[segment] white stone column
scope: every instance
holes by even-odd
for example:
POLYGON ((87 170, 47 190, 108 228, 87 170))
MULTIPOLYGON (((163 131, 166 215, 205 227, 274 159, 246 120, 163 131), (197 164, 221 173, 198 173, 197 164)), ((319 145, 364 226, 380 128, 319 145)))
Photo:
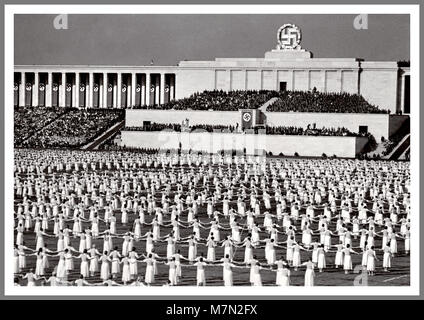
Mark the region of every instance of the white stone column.
POLYGON ((146 105, 150 105, 150 88, 151 84, 150 81, 151 81, 150 77, 150 73, 146 73, 146 80, 145 97, 145 103, 146 105))
POLYGON ((160 103, 160 88, 161 90, 160 85, 160 75, 156 77, 155 82, 156 80, 155 87, 155 103, 159 105, 160 103))
POLYGON ((103 104, 103 108, 107 108, 107 101, 108 79, 108 75, 107 73, 103 73, 103 104))
POLYGON ((117 106, 115 107, 120 108, 121 108, 122 89, 122 73, 118 72, 117 75, 117 89, 116 94, 117 92, 116 100, 117 106))
POLYGON ((61 73, 61 83, 59 87, 59 106, 61 107, 65 107, 66 99, 66 73, 61 73))
POLYGON ((25 100, 26 82, 26 77, 25 72, 21 72, 21 82, 19 88, 19 106, 25 107, 25 100))
POLYGON ((38 72, 34 72, 34 80, 32 94, 32 106, 38 106, 39 90, 39 74, 38 72))
POLYGON ((102 80, 99 80, 99 85, 98 89, 99 97, 99 108, 103 108, 104 95, 103 94, 104 83, 104 79, 100 79, 102 80))
POLYGON ((117 82, 116 78, 114 79, 112 95, 113 105, 112 103, 113 108, 117 108, 117 82))
POLYGON ((86 78, 85 87, 85 103, 84 101, 85 108, 88 108, 89 104, 89 96, 90 92, 89 79, 89 75, 88 73, 88 78, 86 78))
POLYGON ((136 94, 136 86, 137 88, 136 79, 136 73, 132 73, 131 76, 131 103, 129 103, 129 106, 134 106, 135 104, 136 98, 135 100, 136 94))
POLYGON ((80 104, 79 100, 80 94, 80 76, 79 72, 76 72, 75 75, 75 85, 76 91, 75 89, 75 94, 73 102, 75 107, 80 108, 80 104))
POLYGON ((76 82, 74 78, 71 85, 72 85, 72 87, 71 102, 71 106, 73 107, 77 107, 75 103, 77 101, 75 100, 76 94, 76 82))
POLYGON ((94 80, 94 76, 93 72, 90 72, 89 75, 88 89, 86 97, 87 97, 88 103, 87 105, 86 103, 87 108, 93 108, 94 105, 93 102, 94 93, 93 95, 94 80))
POLYGON ((177 76, 173 75, 170 79, 170 101, 175 99, 175 77, 177 76))
POLYGON ((166 74, 162 73, 160 75, 160 103, 161 105, 164 104, 165 98, 165 75, 166 74))
POLYGON ((132 91, 133 86, 132 79, 129 77, 127 77, 127 82, 126 80, 127 88, 127 92, 126 90, 127 98, 127 103, 125 107, 130 107, 132 104, 132 91))
POLYGON ((405 104, 404 106, 405 92, 405 74, 402 74, 401 77, 400 94, 400 109, 404 114, 404 110, 405 104))
POLYGON ((140 95, 141 100, 140 102, 142 106, 147 104, 146 93, 146 89, 147 79, 148 75, 146 73, 144 76, 144 81, 142 76, 141 83, 141 97, 140 95))
POLYGON ((46 104, 45 102, 46 107, 51 107, 52 105, 52 83, 53 79, 52 74, 51 72, 48 72, 48 77, 47 82, 45 86, 45 94, 46 104))

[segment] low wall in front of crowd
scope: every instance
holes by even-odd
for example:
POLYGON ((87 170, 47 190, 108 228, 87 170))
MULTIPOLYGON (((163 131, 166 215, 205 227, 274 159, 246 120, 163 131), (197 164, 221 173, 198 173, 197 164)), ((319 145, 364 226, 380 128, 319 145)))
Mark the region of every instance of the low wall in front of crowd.
MULTIPOLYGON (((292 112, 264 112, 260 118, 262 123, 265 123, 270 126, 293 126, 306 128, 307 126, 315 123, 317 128, 328 127, 344 127, 353 132, 359 132, 359 127, 364 126, 374 137, 378 143, 383 136, 386 139, 397 130, 405 119, 405 116, 400 116, 384 114, 354 113, 314 113, 292 112)), ((172 123, 176 123, 181 124, 185 119, 189 119, 189 126, 202 124, 209 125, 227 125, 236 126, 241 124, 241 115, 239 111, 208 111, 186 110, 126 109, 125 127, 142 127, 144 121, 148 121, 165 124, 172 123)))
POLYGON ((312 124, 315 123, 317 128, 323 128, 321 127, 331 128, 346 127, 349 131, 358 133, 360 126, 366 126, 368 131, 373 135, 377 142, 383 137, 387 139, 389 135, 389 125, 390 119, 388 114, 350 113, 317 113, 283 112, 265 112, 266 122, 268 126, 294 126, 306 128, 308 124, 312 124))
POLYGON ((139 109, 126 109, 125 126, 128 127, 139 127, 143 126, 143 122, 147 121, 165 124, 174 123, 181 124, 185 119, 189 119, 189 125, 203 125, 201 124, 210 125, 235 125, 240 122, 240 111, 208 111, 186 110, 161 110, 145 109, 147 110, 139 109))
POLYGON ((272 152, 273 156, 282 153, 287 156, 292 156, 297 153, 301 156, 321 157, 324 152, 327 156, 335 155, 339 157, 354 158, 364 147, 369 139, 362 137, 308 136, 274 135, 215 132, 207 132, 199 130, 195 132, 176 132, 169 130, 162 131, 121 131, 121 145, 128 147, 145 148, 151 148, 165 150, 173 150, 177 149, 203 151, 210 153, 215 153, 222 150, 236 150, 242 152, 245 150, 247 154, 261 154, 264 152, 272 152))

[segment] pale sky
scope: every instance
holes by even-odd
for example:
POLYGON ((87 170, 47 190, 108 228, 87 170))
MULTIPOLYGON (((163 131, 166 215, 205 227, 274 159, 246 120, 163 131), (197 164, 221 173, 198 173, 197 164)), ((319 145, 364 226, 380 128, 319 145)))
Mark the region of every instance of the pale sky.
POLYGON ((278 28, 285 23, 294 23, 302 29, 302 47, 310 51, 318 58, 361 58, 374 61, 409 60, 410 49, 409 44, 409 15, 368 15, 368 30, 356 30, 353 26, 354 15, 68 15, 68 30, 56 30, 53 26, 54 15, 15 15, 15 64, 40 64, 141 65, 148 65, 153 58, 154 65, 174 65, 183 60, 212 60, 216 57, 227 58, 262 58, 265 52, 275 48, 278 28))

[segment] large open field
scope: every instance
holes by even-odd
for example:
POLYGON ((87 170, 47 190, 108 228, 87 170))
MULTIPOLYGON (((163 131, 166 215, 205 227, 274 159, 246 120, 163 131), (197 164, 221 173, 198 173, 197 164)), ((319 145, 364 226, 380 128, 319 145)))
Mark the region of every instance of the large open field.
MULTIPOLYGON (((382 269, 382 251, 377 251, 378 258, 376 274, 368 278, 368 286, 407 286, 410 282, 410 256, 404 254, 404 246, 403 239, 398 239, 398 253, 392 260, 392 267, 388 273, 382 269)), ((352 286, 358 273, 345 274, 343 270, 334 268, 334 251, 326 254, 327 267, 321 274, 316 269, 315 285, 322 286, 352 286)), ((209 286, 223 286, 222 266, 206 266, 206 281, 209 286)), ((182 271, 181 286, 191 286, 196 285, 196 268, 185 267, 182 271)), ((121 224, 121 210, 114 210, 117 220, 117 233, 122 234, 132 229, 133 222, 136 217, 134 212, 129 211, 129 223, 125 226, 121 224)), ((233 269, 234 285, 249 285, 249 268, 241 269, 233 269)), ((131 169, 120 169, 121 172, 165 173, 169 170, 144 164, 135 170, 131 169)), ((158 264, 159 273, 156 277, 155 285, 163 285, 168 278, 168 265, 158 264)), ((291 285, 300 286, 304 285, 304 270, 295 271, 291 269, 291 285)), ((275 285, 276 273, 268 270, 261 270, 263 285, 275 285)), ((109 170, 96 167, 94 171, 87 169, 88 174, 94 173, 100 176, 110 176, 118 173, 116 169, 109 170)), ((35 234, 31 231, 24 233, 25 245, 31 248, 35 248, 35 234)), ((157 242, 155 246, 156 253, 162 257, 166 257, 166 242, 157 242)), ((175 172, 197 172, 198 167, 185 165, 181 166, 174 166, 175 172)), ((56 251, 57 238, 52 237, 45 238, 46 248, 56 251)), ((75 269, 69 276, 68 280, 76 280, 79 276, 79 270, 80 260, 75 259, 75 269)), ((58 257, 49 257, 50 266, 46 271, 46 277, 50 276, 53 269, 58 263, 58 257)), ((199 217, 201 222, 207 223, 209 219, 206 213, 206 204, 199 208, 199 217)), ((353 254, 353 268, 359 272, 362 255, 353 254)), ((145 240, 134 242, 138 254, 145 253, 145 240)), ((244 255, 244 248, 235 249, 234 260, 242 262, 244 255)), ((253 250, 262 264, 266 262, 263 248, 253 250)), ((30 256, 27 260, 28 267, 21 274, 26 274, 30 267, 35 269, 35 256, 30 256)), ((186 258, 188 254, 188 244, 181 243, 176 246, 186 258)), ((298 229, 295 240, 301 241, 300 220, 294 223, 298 229)), ((181 236, 185 237, 192 233, 192 228, 181 228, 181 236)), ((100 251, 103 246, 103 239, 93 239, 93 242, 100 251)), ((224 249, 217 246, 216 253, 217 259, 223 258, 224 249)), ((285 249, 277 247, 277 259, 285 256, 285 249)), ((311 256, 311 252, 301 251, 302 262, 306 260, 311 256)), ((161 227, 161 237, 171 232, 171 227, 161 227)), ((122 238, 114 238, 113 245, 122 248, 122 238)), ((206 256, 207 248, 200 244, 197 250, 199 256, 201 252, 206 256)), ((79 238, 73 238, 70 244, 78 250, 79 244, 79 238)), ((144 278, 145 268, 145 263, 139 263, 139 272, 144 278)), ((90 282, 95 283, 101 282, 98 273, 95 277, 86 279, 90 282)), ((353 240, 353 248, 359 253, 359 238, 353 240)), ((173 199, 176 190, 176 185, 173 183, 169 199, 173 199)), ((221 239, 230 234, 232 230, 221 230, 221 239)), ((220 219, 220 223, 227 227, 229 222, 223 215, 220 219)), ((377 236, 375 244, 377 249, 381 249, 381 238, 377 236)), ((275 214, 275 202, 272 197, 270 214, 275 214)), ((222 212, 222 202, 218 202, 215 206, 215 210, 222 212)), ((237 210, 237 196, 229 205, 237 210)), ((201 238, 207 238, 208 230, 201 229, 201 238)), ((208 186, 209 192, 213 192, 215 187, 211 180, 208 186)), ((142 230, 143 234, 150 230, 150 225, 144 225, 142 230)), ((156 204, 160 206, 160 190, 156 195, 156 204)), ((52 220, 46 233, 52 234, 53 226, 52 220)), ((56 179, 62 175, 72 172, 55 172, 56 179)), ((201 192, 205 187, 201 184, 196 186, 196 191, 201 192)), ((335 219, 328 225, 331 230, 335 230, 335 219)), ((146 222, 150 223, 154 216, 146 214, 146 222)), ((100 232, 106 229, 106 223, 100 222, 100 232)), ((51 181, 53 174, 44 174, 47 181, 51 181)), ((22 198, 15 196, 15 209, 22 198)), ((179 219, 184 222, 188 218, 184 212, 179 219)), ((260 239, 264 239, 269 235, 262 230, 260 239)), ((312 222, 311 230, 317 230, 317 222, 312 222)), ((263 216, 254 219, 262 226, 263 216)), ((279 241, 287 240, 285 235, 279 235, 279 241)), ((245 225, 246 221, 243 217, 239 219, 240 224, 245 225)), ((313 235, 313 241, 319 241, 319 235, 313 235)), ((261 203, 261 212, 266 211, 263 201, 261 203)), ((148 191, 144 190, 138 196, 146 196, 148 191)), ((339 241, 336 235, 333 239, 333 245, 339 241)), ((84 228, 89 227, 91 223, 83 222, 84 228)), ((316 209, 315 215, 322 213, 322 209, 316 209)), ((85 208, 85 217, 89 217, 88 208, 85 208)), ((188 190, 188 185, 183 185, 184 193, 188 190)), ((102 218, 105 210, 100 209, 99 213, 102 218)), ((21 279, 20 284, 25 285, 27 281, 21 279)), ((243 231, 242 239, 247 235, 247 231, 243 231)), ((164 220, 170 220, 169 216, 164 216, 164 220)), ((381 226, 377 226, 377 232, 381 230, 381 226)), ((133 196, 134 192, 130 191, 128 195, 133 196)), ((26 174, 18 175, 24 179, 26 174)), ((248 197, 245 201, 248 209, 248 197)), ((72 230, 72 221, 68 223, 72 230)), ((214 165, 213 168, 217 169, 219 165, 214 165)), ((80 177, 85 174, 80 171, 80 177)), ((117 282, 121 283, 119 275, 117 282)), ((228 170, 226 164, 223 169, 228 170)), ((30 199, 36 201, 35 196, 30 199)), ((275 220, 280 225, 281 221, 275 220)), ((306 210, 302 209, 301 214, 306 210)), ((77 198, 77 202, 82 200, 77 198)), ((337 201, 338 206, 341 201, 337 201)))

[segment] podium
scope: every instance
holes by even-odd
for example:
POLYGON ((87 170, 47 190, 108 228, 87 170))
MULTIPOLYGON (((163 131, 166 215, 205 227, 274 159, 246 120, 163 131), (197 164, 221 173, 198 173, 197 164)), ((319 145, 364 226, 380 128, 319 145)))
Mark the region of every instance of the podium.
POLYGON ((241 128, 242 130, 251 129, 259 125, 261 121, 260 122, 261 116, 260 118, 261 111, 258 109, 240 109, 241 124, 241 128))
POLYGON ((182 121, 181 128, 181 132, 189 132, 191 131, 189 125, 189 121, 190 120, 186 119, 182 121))

